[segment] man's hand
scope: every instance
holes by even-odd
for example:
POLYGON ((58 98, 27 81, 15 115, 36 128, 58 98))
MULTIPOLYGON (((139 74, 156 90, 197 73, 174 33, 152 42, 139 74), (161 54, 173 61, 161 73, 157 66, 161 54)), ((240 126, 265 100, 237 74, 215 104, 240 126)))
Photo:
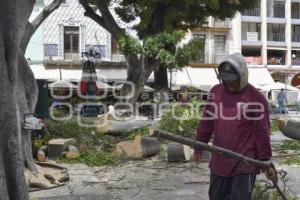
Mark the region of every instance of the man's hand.
POLYGON ((277 178, 277 174, 274 168, 272 167, 270 168, 269 168, 266 170, 264 172, 267 178, 272 181, 276 183, 277 183, 278 179, 277 178))

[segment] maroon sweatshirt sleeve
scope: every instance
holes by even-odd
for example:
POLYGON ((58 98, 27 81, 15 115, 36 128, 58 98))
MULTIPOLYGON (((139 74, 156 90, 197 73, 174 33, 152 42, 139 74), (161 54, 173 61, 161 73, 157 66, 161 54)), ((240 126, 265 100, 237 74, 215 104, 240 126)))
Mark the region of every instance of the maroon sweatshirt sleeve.
MULTIPOLYGON (((212 118, 212 114, 214 110, 212 105, 211 104, 212 100, 208 100, 207 103, 204 108, 203 113, 201 118, 197 129, 197 133, 196 140, 206 143, 208 143, 211 137, 213 129, 213 125, 214 119, 212 118)), ((212 94, 212 91, 211 92, 212 94)))
POLYGON ((269 108, 267 100, 263 97, 262 96, 258 102, 262 103, 263 107, 263 111, 259 113, 256 114, 259 115, 263 114, 262 119, 258 120, 255 120, 254 130, 255 136, 255 142, 257 159, 262 160, 268 160, 272 157, 272 153, 270 141, 270 125, 269 112, 269 108))

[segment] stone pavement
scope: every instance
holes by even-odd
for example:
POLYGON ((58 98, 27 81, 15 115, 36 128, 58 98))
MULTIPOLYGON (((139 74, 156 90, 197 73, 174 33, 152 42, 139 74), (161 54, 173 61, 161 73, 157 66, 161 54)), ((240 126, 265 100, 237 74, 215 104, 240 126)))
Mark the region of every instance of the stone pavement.
POLYGON ((123 200, 183 200, 181 199, 190 200, 207 200, 208 196, 209 176, 208 163, 197 164, 193 162, 187 163, 168 163, 165 161, 156 157, 155 157, 142 161, 130 161, 113 167, 99 168, 93 168, 101 181, 105 182, 106 188, 108 188, 116 199, 123 200))
POLYGON ((30 193, 30 198, 33 200, 37 199, 38 200, 106 200, 113 199, 110 194, 105 187, 89 168, 88 166, 81 164, 75 165, 61 165, 67 168, 70 175, 70 181, 64 186, 59 187, 52 189, 33 192, 30 193))

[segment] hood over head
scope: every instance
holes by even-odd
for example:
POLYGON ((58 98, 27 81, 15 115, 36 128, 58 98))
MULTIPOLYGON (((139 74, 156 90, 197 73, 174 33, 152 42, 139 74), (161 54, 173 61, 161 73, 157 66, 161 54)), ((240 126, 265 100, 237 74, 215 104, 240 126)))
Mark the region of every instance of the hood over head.
POLYGON ((238 91, 240 92, 241 91, 247 86, 248 82, 248 70, 246 62, 242 55, 238 53, 234 53, 225 58, 220 64, 219 63, 218 70, 219 74, 227 64, 230 64, 239 77, 240 82, 239 83, 239 87, 238 91))

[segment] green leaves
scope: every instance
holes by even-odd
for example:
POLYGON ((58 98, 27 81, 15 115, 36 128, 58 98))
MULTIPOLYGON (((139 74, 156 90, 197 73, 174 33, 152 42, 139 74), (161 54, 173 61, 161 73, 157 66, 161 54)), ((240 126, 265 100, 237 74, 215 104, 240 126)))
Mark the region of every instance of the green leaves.
POLYGON ((142 45, 141 45, 139 40, 134 38, 134 37, 127 35, 122 35, 118 37, 118 44, 121 50, 123 51, 124 55, 135 55, 141 53, 142 53, 142 45))
POLYGON ((185 66, 187 66, 193 61, 197 60, 201 54, 205 52, 200 52, 200 50, 203 46, 204 44, 202 40, 200 39, 192 39, 190 42, 182 47, 178 48, 176 52, 176 61, 177 67, 181 68, 185 66))
POLYGON ((152 59, 159 61, 163 65, 169 68, 181 68, 188 65, 199 57, 200 53, 200 49, 201 49, 203 45, 203 41, 199 39, 193 39, 187 44, 182 47, 177 48, 178 43, 180 42, 184 35, 184 31, 175 31, 171 33, 164 32, 148 37, 143 41, 143 45, 136 39, 130 36, 120 36, 118 42, 121 49, 125 55, 131 55, 138 54, 142 53, 152 59))

